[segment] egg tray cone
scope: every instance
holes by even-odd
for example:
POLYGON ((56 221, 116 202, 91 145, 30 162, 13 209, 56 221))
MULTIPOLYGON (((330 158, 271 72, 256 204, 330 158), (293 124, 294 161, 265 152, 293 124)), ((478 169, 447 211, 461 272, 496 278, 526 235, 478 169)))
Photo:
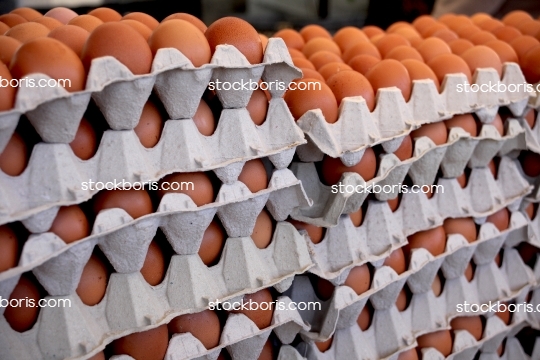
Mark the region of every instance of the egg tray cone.
MULTIPOLYGON (((308 201, 300 183, 287 168, 279 170, 275 170, 271 176, 268 188, 254 194, 242 183, 237 181, 229 185, 222 185, 214 203, 197 207, 188 195, 173 193, 167 194, 162 198, 157 211, 134 220, 122 209, 108 209, 99 213, 94 223, 91 235, 83 239, 67 244, 53 233, 44 233, 31 235, 23 247, 18 266, 0 273, 0 289, 2 283, 29 270, 67 261, 84 253, 89 257, 93 247, 98 244, 118 273, 128 273, 140 270, 144 261, 147 249, 158 229, 162 230, 175 252, 181 255, 197 254, 204 232, 217 213, 229 237, 243 237, 251 235, 257 217, 265 205, 275 220, 284 221, 293 209, 301 204, 306 205, 308 201)), ((51 216, 44 229, 49 229, 55 216, 51 216)), ((86 260, 80 263, 81 269, 86 260)), ((63 292, 54 295, 67 294, 63 292)))
MULTIPOLYGON (((268 43, 262 63, 253 65, 237 49, 230 45, 219 45, 209 64, 196 68, 178 49, 168 48, 158 50, 153 60, 151 73, 142 75, 135 75, 124 65, 114 58, 109 56, 94 59, 89 70, 85 90, 71 93, 60 86, 43 88, 23 86, 18 89, 14 110, 0 112, 0 123, 7 125, 0 127, 0 152, 4 149, 15 128, 19 115, 25 114, 44 141, 48 143, 68 143, 73 140, 82 117, 91 98, 95 100, 112 130, 128 130, 136 127, 144 106, 154 88, 171 119, 189 119, 194 115, 200 100, 210 81, 218 79, 224 81, 258 82, 261 78, 269 83, 278 80, 287 83, 301 76, 301 72, 294 66, 283 40, 278 38, 271 38, 268 43)), ((254 89, 229 90, 217 90, 218 96, 224 108, 245 108, 254 89)), ((46 74, 30 74, 29 79, 33 79, 37 82, 41 79, 50 80, 46 74)), ((285 90, 273 89, 270 92, 274 98, 282 96, 285 90)))
MULTIPOLYGON (((401 142, 400 139, 423 124, 441 121, 458 114, 476 112, 483 123, 492 123, 499 106, 508 106, 515 116, 522 115, 532 94, 526 91, 497 93, 493 92, 458 92, 459 87, 468 84, 464 74, 452 74, 446 76, 440 95, 432 80, 415 80, 410 100, 407 104, 400 90, 396 88, 380 89, 377 93, 376 106, 371 114, 362 96, 345 98, 340 105, 338 120, 332 124, 327 123, 320 109, 307 111, 298 121, 298 125, 305 133, 309 143, 298 147, 299 158, 304 162, 319 161, 324 154, 337 158, 360 153, 367 147, 382 143, 389 153, 395 151, 401 142)), ((518 65, 513 63, 505 63, 502 81, 494 69, 479 69, 475 74, 475 84, 482 85, 495 84, 499 81, 503 84, 523 84, 525 80, 518 65)))

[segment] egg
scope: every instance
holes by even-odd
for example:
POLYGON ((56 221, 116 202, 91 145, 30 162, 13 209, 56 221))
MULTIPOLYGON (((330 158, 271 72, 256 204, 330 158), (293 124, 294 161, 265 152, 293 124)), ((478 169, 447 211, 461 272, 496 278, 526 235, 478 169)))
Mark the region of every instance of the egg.
POLYGON ((401 45, 404 46, 410 46, 410 42, 402 36, 398 34, 387 34, 380 38, 375 44, 380 53, 383 58, 386 58, 387 54, 395 48, 401 45))
POLYGON ((85 44, 90 34, 89 32, 82 28, 77 26, 71 25, 63 25, 51 31, 48 35, 48 37, 55 39, 63 43, 73 50, 80 58, 85 44))
POLYGON ((135 20, 129 19, 124 19, 126 20, 121 20, 120 23, 124 24, 129 26, 135 30, 147 41, 148 41, 152 34, 152 30, 148 27, 142 23, 135 20))
POLYGON ((332 337, 325 341, 314 342, 319 351, 323 353, 329 350, 331 346, 333 341, 333 337, 332 337))
POLYGON ((338 45, 329 39, 319 37, 310 40, 305 44, 302 50, 303 54, 308 58, 314 54, 319 51, 328 51, 337 55, 337 56, 341 56, 341 51, 338 45))
POLYGON ((487 20, 492 19, 491 15, 487 13, 483 12, 477 12, 470 17, 471 21, 476 25, 478 25, 484 21, 487 20))
POLYGON ((367 106, 371 112, 375 106, 375 96, 374 91, 369 81, 360 73, 353 71, 340 71, 327 79, 327 84, 333 93, 339 105, 345 97, 362 96, 365 101, 367 106))
POLYGON ((333 158, 327 155, 323 158, 321 170, 322 172, 322 179, 324 183, 330 186, 338 183, 345 172, 354 172, 358 174, 366 181, 370 180, 375 177, 377 167, 376 156, 372 148, 366 148, 362 157, 359 163, 350 167, 345 166, 339 158, 333 158))
POLYGON ((518 63, 518 57, 516 53, 512 47, 507 43, 503 41, 497 40, 486 42, 485 45, 495 51, 499 57, 502 63, 509 62, 513 62, 518 63))
POLYGON ((286 92, 284 98, 294 118, 297 120, 305 113, 310 110, 316 109, 320 109, 325 119, 329 123, 333 123, 337 121, 338 113, 338 106, 336 98, 331 90, 326 84, 315 79, 303 79, 294 82, 295 89, 291 89, 286 92))
MULTIPOLYGON (((521 160, 521 164, 524 172, 527 176, 532 177, 536 177, 540 175, 540 155, 530 151, 522 152, 521 160)), ((0 170, 2 167, 2 161, 3 157, 0 154, 0 170)))
POLYGON ((443 226, 438 226, 432 229, 416 232, 408 237, 409 248, 411 249, 423 248, 429 251, 433 256, 437 256, 444 253, 446 245, 446 235, 445 230, 443 226))
POLYGON ((451 54, 452 52, 450 47, 447 43, 442 40, 438 38, 429 38, 422 41, 417 47, 418 52, 421 54, 426 63, 440 55, 447 54, 451 54))
POLYGON ((89 306, 93 306, 101 302, 106 292, 109 275, 109 270, 106 264, 102 258, 94 253, 90 258, 84 267, 79 283, 76 290, 77 294, 83 303, 89 306))
MULTIPOLYGON (((537 47, 540 43, 537 39, 529 35, 523 35, 514 39, 509 43, 513 48, 518 56, 518 59, 522 62, 525 60, 525 57, 529 51, 537 47)), ((521 65, 525 67, 522 63, 521 65)))
POLYGON ((325 80, 327 80, 332 76, 338 73, 339 72, 348 70, 352 70, 352 68, 346 64, 345 64, 341 62, 333 62, 331 63, 325 64, 324 66, 319 69, 319 73, 322 75, 325 80))
POLYGON ((524 11, 520 10, 515 10, 508 13, 502 18, 502 22, 506 25, 517 27, 519 24, 527 20, 532 20, 532 16, 528 13, 524 11))
POLYGON ((256 193, 267 188, 268 184, 268 178, 264 164, 260 159, 253 159, 245 163, 239 176, 237 180, 244 183, 252 193, 256 193))
POLYGON ((402 352, 398 355, 397 360, 417 360, 419 359, 418 354, 416 348, 411 348, 413 349, 406 350, 402 352))
POLYGON ((363 211, 361 207, 356 211, 350 213, 349 216, 351 220, 351 221, 355 227, 359 227, 362 223, 363 219, 363 211))
POLYGON ((263 209, 258 215, 252 232, 251 237, 255 244, 259 249, 263 249, 267 247, 270 243, 272 239, 274 224, 272 218, 266 209, 263 209))
POLYGON ((528 124, 531 129, 533 129, 535 126, 537 114, 536 110, 532 109, 529 110, 524 113, 524 118, 528 124))
POLYGON ((4 23, 2 22, 0 22, 0 35, 2 35, 10 29, 10 27, 4 23))
POLYGON ((380 62, 380 59, 372 56, 363 54, 364 55, 358 55, 352 58, 348 63, 351 68, 365 76, 370 69, 380 62))
POLYGON ((293 58, 293 63, 296 67, 303 68, 308 68, 314 70, 316 70, 315 67, 308 59, 304 58, 293 58))
POLYGON ((371 283, 371 277, 370 270, 367 264, 364 265, 353 267, 350 271, 344 283, 345 286, 349 286, 351 288, 355 291, 357 295, 359 295, 369 290, 371 283))
POLYGON ((36 284, 34 279, 23 273, 17 284, 11 293, 9 300, 10 303, 18 303, 19 306, 7 306, 4 311, 4 317, 13 330, 20 332, 24 332, 31 329, 33 327, 37 320, 39 312, 38 302, 41 298, 40 290, 36 284))
POLYGON ((467 63, 460 57, 454 54, 442 54, 429 61, 427 64, 433 71, 436 75, 440 83, 442 84, 446 74, 453 74, 460 73, 464 74, 467 78, 468 82, 471 83, 472 79, 471 71, 467 63))
POLYGON ((312 39, 315 38, 320 37, 330 39, 332 39, 332 37, 328 31, 321 26, 319 25, 313 24, 312 24, 304 26, 299 32, 300 34, 301 35, 306 43, 312 39))
MULTIPOLYGON (((0 88, 0 111, 9 110, 13 108, 15 100, 16 92, 16 87, 10 86, 11 85, 6 86, 2 85, 0 88)), ((7 81, 7 82, 11 83, 12 77, 10 71, 4 63, 0 61, 0 78, 3 82, 7 81)), ((0 45, 3 45, 4 41, 0 40, 0 45)), ((8 159, 4 159, 5 162, 8 159)), ((10 54, 5 54, 8 56, 10 54)), ((0 159, 0 164, 2 161, 0 159)))
POLYGON ((487 46, 480 45, 472 48, 468 50, 461 54, 461 56, 465 61, 468 65, 473 74, 477 69, 482 68, 494 68, 498 72, 499 76, 502 76, 502 66, 501 61, 499 57, 496 52, 487 46))
POLYGON ((483 30, 486 30, 481 28, 474 25, 464 25, 466 26, 462 26, 455 30, 458 35, 459 36, 466 39, 470 41, 472 36, 483 31, 483 30))
POLYGON ((17 236, 13 230, 7 225, 0 225, 0 272, 2 272, 17 266, 19 258, 19 244, 17 236))
POLYGON ((492 31, 492 34, 496 36, 496 38, 503 41, 504 42, 508 43, 514 39, 522 35, 520 31, 514 27, 505 25, 505 26, 496 29, 492 31))
POLYGON ((184 20, 189 22, 196 27, 204 34, 207 28, 203 21, 192 15, 187 13, 176 13, 168 16, 161 22, 163 22, 174 19, 184 20))
POLYGON ((435 297, 438 297, 442 292, 442 283, 440 278, 439 275, 436 275, 432 283, 431 289, 432 287, 432 292, 434 293, 435 297))
POLYGON ((86 216, 78 205, 73 205, 69 206, 61 206, 49 230, 47 231, 54 233, 68 244, 86 237, 90 234, 90 226, 86 216))
POLYGON ((412 59, 424 62, 422 56, 418 51, 412 47, 404 45, 402 45, 393 49, 385 55, 385 59, 392 59, 400 61, 407 59, 412 59))
POLYGON ((402 312, 403 311, 407 308, 408 302, 407 295, 404 289, 402 289, 398 295, 397 299, 395 304, 398 311, 402 312))
POLYGON ((537 83, 540 79, 540 70, 537 65, 540 60, 540 46, 537 46, 532 49, 528 51, 521 62, 521 66, 524 75, 526 79, 529 83, 537 83))
POLYGON ((87 160, 91 158, 95 155, 97 148, 97 140, 95 131, 90 123, 84 117, 80 123, 77 131, 73 140, 70 144, 70 146, 74 154, 82 160, 87 160))
POLYGON ((434 34, 443 30, 449 30, 448 26, 445 25, 441 23, 436 23, 426 28, 426 29, 420 32, 423 37, 426 38, 431 38, 434 34))
POLYGON ((256 89, 252 94, 250 99, 247 105, 247 109, 253 122, 257 125, 262 125, 266 119, 267 112, 268 108, 268 100, 264 91, 260 89, 256 89))
POLYGON ((372 38, 373 36, 380 35, 386 33, 382 29, 376 26, 373 25, 363 26, 362 30, 366 35, 368 38, 372 38))
POLYGON ((305 230, 307 233, 311 241, 315 244, 317 244, 322 241, 322 240, 324 236, 324 229, 321 227, 315 225, 309 224, 295 220, 289 219, 290 220, 286 220, 291 223, 297 230, 305 230))
POLYGON ((126 19, 130 19, 141 22, 152 30, 156 29, 158 27, 159 23, 156 19, 149 15, 145 13, 139 12, 131 12, 121 18, 124 20, 126 19))
POLYGON ((125 336, 119 339, 114 340, 111 345, 112 353, 115 355, 128 355, 135 359, 154 360, 163 360, 165 357, 169 341, 168 330, 167 325, 164 324, 153 329, 135 333, 125 336))
POLYGON ((167 176, 160 181, 161 186, 158 194, 161 198, 167 193, 182 193, 189 196, 197 206, 202 206, 213 202, 215 198, 212 182, 207 174, 203 172, 192 172, 190 173, 174 173, 167 176), (168 182, 168 190, 163 189, 163 183, 168 182))
POLYGON ((396 30, 402 27, 412 27, 412 25, 405 21, 397 21, 390 25, 386 30, 387 33, 392 33, 396 30))
POLYGON ((509 325, 511 321, 511 314, 509 310, 508 312, 508 303, 500 303, 502 304, 506 306, 507 307, 502 307, 501 305, 501 309, 505 309, 505 311, 498 311, 494 314, 498 317, 507 325, 509 325))
POLYGON ((452 352, 452 344, 453 342, 451 334, 449 330, 438 330, 440 331, 433 332, 417 337, 418 348, 427 348, 432 347, 439 351, 444 357, 449 356, 452 352))
POLYGON ((476 122, 472 114, 464 114, 462 115, 456 115, 449 119, 444 121, 445 126, 446 126, 449 132, 451 128, 457 127, 464 130, 472 136, 475 137, 478 135, 478 131, 476 122))
POLYGON ((141 116, 137 125, 134 129, 134 131, 138 137, 142 145, 147 148, 153 148, 159 141, 163 126, 164 120, 159 110, 152 100, 148 100, 145 104, 142 111, 141 116))
POLYGON ((263 53, 266 49, 267 43, 268 45, 268 40, 269 40, 267 36, 263 34, 259 34, 263 51, 263 53))
POLYGON ((210 62, 211 54, 210 46, 207 40, 200 30, 190 23, 184 20, 173 19, 162 23, 154 29, 148 41, 150 47, 154 56, 160 48, 174 48, 178 50, 190 60, 195 67, 199 67, 210 62))
POLYGON ((34 9, 27 7, 21 7, 13 10, 9 13, 19 15, 26 19, 28 21, 30 21, 36 18, 44 16, 41 13, 34 9))
POLYGON ((199 256, 204 264, 208 266, 213 266, 218 262, 225 242, 226 236, 225 232, 222 227, 220 223, 215 220, 209 224, 203 235, 202 241, 198 252, 199 256))
POLYGON ((119 208, 124 210, 134 219, 149 214, 153 212, 153 206, 149 194, 145 189, 139 190, 132 189, 128 190, 117 189, 115 190, 105 190, 100 192, 94 197, 93 208, 94 212, 96 215, 102 210, 113 208, 119 208))
POLYGON ((44 15, 45 17, 49 17, 53 18, 57 20, 63 24, 68 24, 69 21, 74 18, 78 16, 78 14, 72 10, 64 7, 55 7, 50 10, 46 13, 44 15))
POLYGON ((118 12, 110 8, 104 7, 100 7, 88 12, 88 16, 89 15, 93 16, 99 19, 103 22, 112 22, 119 21, 123 18, 122 17, 118 12))
POLYGON ((309 60, 317 70, 324 66, 325 65, 332 62, 343 62, 343 61, 340 56, 336 54, 329 51, 324 50, 314 53, 311 57, 310 55, 309 60))
POLYGON ((411 46, 414 46, 421 41, 422 41, 422 38, 419 32, 413 27, 400 27, 394 31, 395 33, 400 35, 406 38, 411 44, 411 46))
MULTIPOLYGON (((11 75, 8 76, 7 64, 9 65, 13 56, 19 47, 22 45, 21 42, 11 37, 0 35, 0 75, 2 78, 11 79, 11 75)), ((0 110, 3 110, 2 105, 6 99, 11 99, 7 93, 0 97, 0 110)), ((1 87, 0 91, 8 91, 15 92, 15 88, 11 87, 1 87)), ((1 28, 0 31, 1 34, 1 28)))
POLYGON ((300 68, 301 72, 302 71, 304 79, 305 78, 310 78, 321 81, 322 82, 326 80, 315 70, 306 68, 300 68))
POLYGON ((448 42, 448 44, 453 54, 460 56, 458 55, 460 55, 467 50, 475 46, 474 45, 473 43, 466 39, 460 39, 462 38, 448 42))
POLYGON ((28 41, 21 46, 13 56, 10 66, 10 70, 13 77, 19 79, 33 73, 43 73, 56 80, 63 79, 69 79, 70 81, 65 83, 65 90, 72 92, 84 90, 86 79, 86 75, 84 67, 76 53, 63 43, 55 39, 43 37, 28 41), (41 61, 34 61, 37 57, 41 61))
POLYGON ((534 219, 536 211, 535 207, 533 203, 530 203, 524 210, 530 219, 534 219))
POLYGON ((192 314, 187 314, 176 317, 168 324, 168 330, 170 334, 185 333, 190 333, 201 342, 206 349, 212 349, 219 345, 221 333, 221 325, 217 315, 213 310, 206 309, 204 311, 192 314))
POLYGON ((25 18, 19 15, 15 14, 3 14, 5 15, 0 15, 0 22, 4 23, 5 24, 10 28, 23 23, 26 23, 27 21, 25 18))
POLYGON ((370 327, 373 313, 374 311, 372 307, 370 302, 368 301, 365 306, 364 306, 357 319, 357 323, 360 329, 363 331, 367 330, 370 327))
POLYGON ((28 159, 27 148, 21 136, 17 133, 13 133, 12 137, 11 137, 3 151, 0 154, 0 170, 7 175, 12 176, 17 176, 21 174, 26 168, 28 159))
POLYGON ((495 163, 492 159, 488 164, 488 167, 490 171, 495 179, 497 178, 497 168, 495 163))
POLYGON ((282 29, 274 34, 273 37, 277 37, 282 38, 288 48, 296 49, 301 51, 305 43, 304 39, 300 33, 292 29, 282 29))
POLYGON ((381 88, 396 87, 401 91, 405 100, 408 101, 411 93, 411 81, 406 68, 399 61, 391 59, 385 59, 380 62, 370 69, 366 76, 372 86, 375 93, 381 88))
POLYGON ((335 286, 329 281, 323 278, 318 277, 314 277, 314 290, 316 295, 318 299, 322 301, 326 301, 330 299, 332 296, 335 289, 335 286))
POLYGON ((482 22, 477 26, 484 30, 489 31, 493 31, 497 29, 498 28, 505 26, 504 23, 496 19, 489 19, 487 20, 482 22))
POLYGON ((89 15, 81 15, 72 19, 66 24, 71 25, 72 25, 80 27, 91 33, 98 27, 103 24, 103 20, 102 22, 99 18, 89 15))
POLYGON ((257 64, 261 62, 263 58, 263 51, 261 41, 257 32, 250 24, 243 20, 235 17, 224 17, 217 20, 210 25, 205 33, 213 55, 217 46, 223 44, 227 44, 235 46, 247 59, 252 64, 257 64))
POLYGON ((510 224, 510 216, 509 212, 507 208, 502 208, 502 209, 489 216, 486 218, 486 222, 490 222, 496 226, 498 230, 502 232, 508 228, 510 224))
POLYGON ((452 320, 450 324, 454 331, 459 330, 467 330, 478 342, 482 337, 483 329, 483 325, 480 316, 460 316, 462 317, 457 317, 452 320))
POLYGON ((453 31, 448 29, 441 29, 432 34, 432 37, 435 37, 440 39, 447 43, 451 41, 455 40, 459 38, 457 34, 453 31))
POLYGON ((400 204, 400 200, 399 196, 397 196, 393 199, 387 200, 388 205, 390 208, 392 212, 394 212, 398 209, 400 204))
POLYGON ((465 173, 465 172, 456 178, 456 179, 461 188, 465 188, 467 184, 467 177, 465 173))
POLYGON ((446 234, 460 234, 470 243, 476 241, 477 237, 477 231, 475 221, 471 218, 449 218, 444 221, 443 226, 446 234))
POLYGON ((258 309, 256 310, 246 309, 232 310, 231 313, 241 313, 247 316, 250 320, 254 322, 256 326, 260 329, 264 329, 271 325, 273 314, 274 308, 272 304, 273 300, 271 292, 267 289, 262 289, 252 294, 248 294, 243 297, 243 303, 249 303, 251 302, 259 304, 258 309))
POLYGON ((405 59, 400 62, 405 66, 410 77, 411 81, 418 80, 422 80, 429 79, 433 81, 437 89, 439 89, 440 85, 439 81, 432 69, 423 62, 417 60, 411 59, 405 59))
POLYGON ((418 17, 412 22, 412 24, 415 28, 417 30, 420 32, 430 26, 436 23, 437 21, 436 19, 429 15, 422 15, 418 17))
POLYGON ((163 280, 166 272, 164 255, 162 249, 156 241, 152 241, 149 246, 145 260, 143 265, 140 271, 144 278, 150 285, 155 286, 161 283, 163 280))
POLYGON ((470 37, 470 41, 474 44, 477 45, 481 45, 486 43, 490 41, 497 40, 497 38, 491 33, 486 31, 482 31, 478 33, 477 33, 470 37))
POLYGON ((275 357, 274 349, 270 340, 270 339, 265 342, 265 343, 257 360, 274 360, 276 356, 275 357))
POLYGON ((289 47, 288 50, 290 55, 292 59, 297 58, 302 58, 306 59, 305 55, 299 50, 292 48, 289 47))
POLYGON ((361 42, 349 48, 344 52, 342 57, 344 61, 348 63, 355 57, 359 55, 369 55, 381 60, 382 56, 376 46, 369 42, 361 42))
POLYGON ((22 24, 17 25, 9 29, 5 34, 5 36, 11 37, 23 43, 38 38, 47 36, 50 31, 47 27, 41 24, 34 22, 27 22, 22 24))
POLYGON ((217 126, 211 109, 205 101, 201 99, 198 107, 192 119, 200 133, 205 136, 211 136, 214 132, 217 126))
POLYGON ((388 266, 392 268, 398 275, 401 274, 407 270, 405 257, 402 248, 398 248, 393 251, 384 259, 383 266, 388 266))
POLYGON ((335 33, 333 37, 334 42, 339 46, 342 52, 346 51, 350 47, 357 43, 362 42, 368 42, 369 40, 367 36, 360 29, 353 26, 347 26, 342 28, 335 33))
POLYGON ((471 282, 474 276, 474 270, 472 265, 471 262, 469 262, 464 272, 464 275, 468 282, 471 282))
POLYGON ((437 145, 442 145, 446 143, 447 139, 447 129, 444 122, 434 122, 436 123, 425 124, 416 130, 414 130, 411 134, 412 139, 416 140, 417 139, 424 136, 428 137, 437 145))
POLYGON ((529 20, 520 24, 518 27, 522 34, 527 35, 533 36, 537 38, 538 38, 540 31, 540 21, 533 20, 529 20))
POLYGON ((138 75, 146 74, 150 72, 152 61, 152 53, 148 44, 145 40, 136 30, 125 24, 118 22, 109 22, 101 25, 92 32, 88 38, 82 54, 82 58, 85 68, 89 69, 93 59, 105 56, 112 56, 127 67, 133 74, 138 75))

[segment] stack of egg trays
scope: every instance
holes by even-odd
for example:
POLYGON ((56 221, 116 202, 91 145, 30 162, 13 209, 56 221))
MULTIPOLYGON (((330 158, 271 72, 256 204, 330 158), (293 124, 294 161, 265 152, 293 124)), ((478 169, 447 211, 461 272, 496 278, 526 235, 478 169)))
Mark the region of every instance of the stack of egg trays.
MULTIPOLYGON (((2 150, 13 133, 21 114, 25 114, 45 142, 35 146, 27 170, 16 178, 0 173, 0 224, 21 220, 32 234, 24 246, 19 266, 0 274, 0 295, 7 299, 22 273, 31 269, 52 298, 71 298, 77 306, 67 309, 43 309, 33 329, 21 334, 13 331, 2 316, 0 320, 1 343, 7 359, 31 358, 44 359, 59 356, 63 358, 83 358, 99 351, 116 338, 158 326, 181 314, 203 311, 213 299, 228 300, 271 286, 282 292, 289 287, 295 274, 304 273, 312 264, 304 240, 290 224, 281 222, 288 217, 293 208, 310 204, 300 182, 287 168, 298 145, 305 143, 302 131, 297 127, 282 97, 284 91, 273 90, 266 121, 260 126, 254 125, 245 107, 253 91, 217 91, 224 108, 216 131, 210 138, 200 135, 191 119, 210 80, 231 81, 282 81, 287 83, 299 76, 281 39, 270 39, 262 64, 250 65, 242 54, 232 46, 219 46, 209 65, 196 68, 176 49, 162 49, 156 54, 150 75, 135 76, 113 57, 95 59, 88 75, 87 90, 70 94, 62 88, 23 88, 19 90, 14 110, 1 113, 0 143, 2 150), (105 182, 120 178, 130 182, 155 181, 170 173, 213 170, 223 183, 215 203, 197 207, 190 198, 182 194, 167 194, 161 200, 157 212, 134 220, 123 209, 109 209, 98 215, 90 236, 68 245, 51 233, 46 234, 60 206, 81 203, 91 198, 95 192, 81 190, 81 183, 90 179, 105 182), (83 305, 75 292, 83 267, 97 244, 117 271, 111 277, 105 299, 94 308, 83 305), (78 160, 69 147, 91 97, 95 100, 112 130, 105 133, 96 156, 87 161, 78 160), (160 142, 152 149, 143 149, 134 132, 143 107, 152 90, 156 91, 172 120, 166 122, 160 142), (159 226, 178 255, 173 256, 165 282, 155 287, 149 286, 140 275, 147 248, 159 226), (197 254, 204 231, 216 213, 220 217, 229 238, 219 265, 207 269, 197 254), (253 195, 237 178, 247 160, 265 157, 275 166, 268 188, 253 195), (271 245, 265 249, 256 249, 250 237, 257 215, 265 205, 278 223, 271 245), (171 277, 176 278, 173 286, 167 286, 171 277)), ((294 321, 282 316, 274 321, 277 326, 294 321)), ((48 78, 42 74, 34 74, 35 79, 48 78)), ((227 335, 233 342, 242 339, 227 335)))

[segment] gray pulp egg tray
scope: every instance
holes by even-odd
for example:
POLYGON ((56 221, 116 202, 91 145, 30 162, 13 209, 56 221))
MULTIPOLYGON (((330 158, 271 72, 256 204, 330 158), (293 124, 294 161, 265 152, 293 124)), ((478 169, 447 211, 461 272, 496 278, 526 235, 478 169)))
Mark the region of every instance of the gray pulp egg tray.
MULTIPOLYGON (((12 134, 21 113, 25 113, 44 141, 34 147, 27 167, 21 175, 12 177, 0 172, 0 224, 21 220, 54 207, 84 202, 97 193, 81 187, 81 183, 89 180, 106 182, 115 180, 132 182, 155 181, 170 173, 214 170, 228 182, 234 181, 235 176, 230 174, 241 168, 243 162, 256 158, 270 156, 278 168, 287 166, 297 146, 305 143, 304 135, 298 127, 282 97, 285 90, 272 89, 266 122, 259 126, 253 123, 246 108, 252 90, 215 90, 224 108, 215 133, 208 137, 200 134, 192 120, 200 100, 210 81, 257 81, 261 78, 267 82, 280 81, 288 83, 302 74, 294 66, 282 39, 270 39, 262 64, 251 65, 237 49, 228 45, 218 46, 210 64, 195 68, 177 49, 162 49, 155 55, 151 74, 135 76, 115 58, 105 57, 94 60, 88 76, 87 90, 77 93, 69 93, 62 88, 20 88, 15 110, 0 115, 0 153, 12 134), (82 161, 74 155, 68 143, 72 141, 91 97, 94 99, 112 129, 105 132, 96 155, 87 161, 82 161), (172 120, 167 121, 159 143, 152 149, 144 149, 133 130, 153 89, 157 92, 172 120), (10 126, 7 119, 13 119, 10 126)), ((38 79, 46 75, 34 74, 38 79)))

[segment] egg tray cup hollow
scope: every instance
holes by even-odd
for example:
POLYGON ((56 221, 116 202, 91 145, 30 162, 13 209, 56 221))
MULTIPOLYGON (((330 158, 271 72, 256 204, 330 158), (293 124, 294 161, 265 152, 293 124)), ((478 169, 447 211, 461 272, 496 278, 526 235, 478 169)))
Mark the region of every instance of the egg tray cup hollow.
POLYGON ((518 339, 514 337, 509 337, 506 342, 504 353, 500 357, 495 353, 481 353, 479 359, 480 360, 534 360, 540 358, 540 340, 536 339, 534 346, 533 351, 531 356, 527 355, 523 349, 518 339))
POLYGON ((521 149, 525 150, 529 150, 534 152, 540 155, 540 115, 537 115, 535 123, 532 129, 526 120, 522 117, 518 117, 517 119, 520 123, 520 124, 525 130, 525 142, 521 144, 521 149))
MULTIPOLYGON (((0 152, 2 151, 15 129, 21 114, 25 114, 43 140, 49 143, 70 143, 74 138, 81 119, 92 97, 113 130, 130 130, 136 126, 144 105, 154 89, 172 119, 189 119, 194 115, 202 96, 210 81, 218 79, 228 81, 258 82, 261 78, 268 83, 278 80, 288 84, 294 79, 300 77, 301 73, 294 65, 283 40, 278 38, 271 38, 268 43, 262 63, 251 65, 244 55, 232 45, 218 45, 210 63, 197 68, 177 49, 169 48, 159 49, 154 58, 150 74, 134 75, 127 67, 111 56, 107 56, 94 59, 88 73, 85 90, 71 93, 61 87, 29 87, 26 82, 18 90, 14 109, 0 113, 0 152)), ((221 89, 216 93, 225 109, 245 108, 253 90, 225 90, 221 89)), ((41 79, 50 80, 46 74, 31 74, 27 77, 37 82, 41 79)), ((281 97, 286 90, 271 89, 272 98, 281 97)))
MULTIPOLYGON (((106 209, 97 216, 90 236, 68 244, 52 233, 31 234, 23 247, 18 266, 0 273, 0 290, 6 285, 4 283, 25 272, 39 267, 44 268, 67 262, 80 256, 88 258, 94 246, 99 245, 117 272, 128 273, 139 270, 144 262, 146 251, 158 228, 162 230, 175 252, 181 255, 197 254, 204 232, 217 213, 229 237, 249 237, 253 230, 257 216, 265 206, 276 221, 284 221, 296 206, 309 204, 299 180, 295 178, 291 171, 286 169, 274 170, 269 182, 268 188, 254 194, 240 181, 222 185, 214 203, 197 207, 188 195, 175 193, 165 194, 158 207, 157 211, 134 220, 122 209, 106 209)), ((54 219, 55 213, 47 219, 43 229, 49 229, 54 219)), ((64 286, 59 286, 64 290, 56 289, 53 295, 68 295, 64 286)), ((81 272, 85 261, 75 260, 81 272)), ((69 291, 74 290, 73 285, 69 285, 69 291)), ((301 239, 303 248, 305 242, 301 239)))
MULTIPOLYGON (((314 164, 310 163, 293 162, 290 167, 297 178, 301 180, 307 194, 314 204, 309 207, 295 209, 291 216, 297 220, 319 226, 332 227, 337 225, 340 215, 357 211, 362 205, 369 193, 365 192, 347 191, 347 185, 353 188, 367 189, 374 185, 391 186, 393 191, 375 193, 376 198, 383 201, 395 198, 398 194, 399 186, 408 174, 414 184, 420 186, 433 184, 440 166, 444 178, 454 178, 462 174, 466 166, 473 169, 487 166, 494 156, 507 154, 512 148, 504 144, 513 144, 516 138, 523 136, 523 130, 517 121, 512 120, 507 123, 507 134, 502 138, 492 125, 484 126, 478 138, 473 138, 460 128, 454 128, 450 131, 449 140, 446 144, 436 146, 427 136, 415 139, 413 157, 402 162, 393 154, 386 154, 379 157, 379 166, 376 177, 366 182, 357 173, 344 173, 337 185, 327 186, 321 183, 314 164), (346 190, 340 191, 339 183, 346 190), (506 151, 500 152, 504 146, 506 151)), ((474 180, 476 176, 471 176, 473 185, 468 184, 466 190, 471 190, 469 196, 463 195, 453 201, 452 207, 446 206, 449 212, 470 212, 471 216, 478 216, 494 207, 493 202, 486 199, 493 199, 498 204, 503 203, 503 198, 507 199, 521 197, 531 190, 514 165, 506 164, 499 169, 500 176, 498 181, 486 184, 486 175, 481 179, 474 180), (469 198, 474 200, 471 204, 466 204, 469 198)), ((404 220, 404 224, 418 225, 417 223, 404 220)), ((445 179, 440 181, 445 187, 449 181, 445 179)), ((452 193, 461 191, 457 189, 451 189, 452 193)), ((440 198, 449 199, 448 195, 440 198)))
POLYGON ((531 202, 536 203, 540 202, 540 176, 534 177, 533 177, 526 175, 520 163, 518 165, 518 169, 522 177, 528 181, 531 185, 533 189, 529 195, 527 197, 527 201, 531 202))
MULTIPOLYGON (((393 152, 399 147, 402 138, 423 124, 441 121, 458 114, 476 112, 483 123, 491 123, 500 106, 508 106, 515 116, 522 116, 531 94, 525 91, 497 93, 483 92, 458 92, 458 87, 468 83, 464 74, 446 75, 440 95, 432 80, 414 80, 411 99, 406 103, 399 89, 392 87, 378 90, 375 109, 371 114, 362 96, 345 98, 340 105, 338 120, 332 124, 327 123, 320 109, 307 111, 298 121, 298 125, 305 132, 308 143, 299 147, 297 151, 301 161, 306 162, 320 161, 325 154, 335 158, 340 157, 346 162, 354 164, 359 161, 366 147, 370 147, 381 143, 387 152, 393 152)), ((505 85, 526 82, 518 65, 513 63, 505 63, 502 81, 494 69, 479 69, 475 74, 475 84, 479 85, 500 82, 505 85)))

